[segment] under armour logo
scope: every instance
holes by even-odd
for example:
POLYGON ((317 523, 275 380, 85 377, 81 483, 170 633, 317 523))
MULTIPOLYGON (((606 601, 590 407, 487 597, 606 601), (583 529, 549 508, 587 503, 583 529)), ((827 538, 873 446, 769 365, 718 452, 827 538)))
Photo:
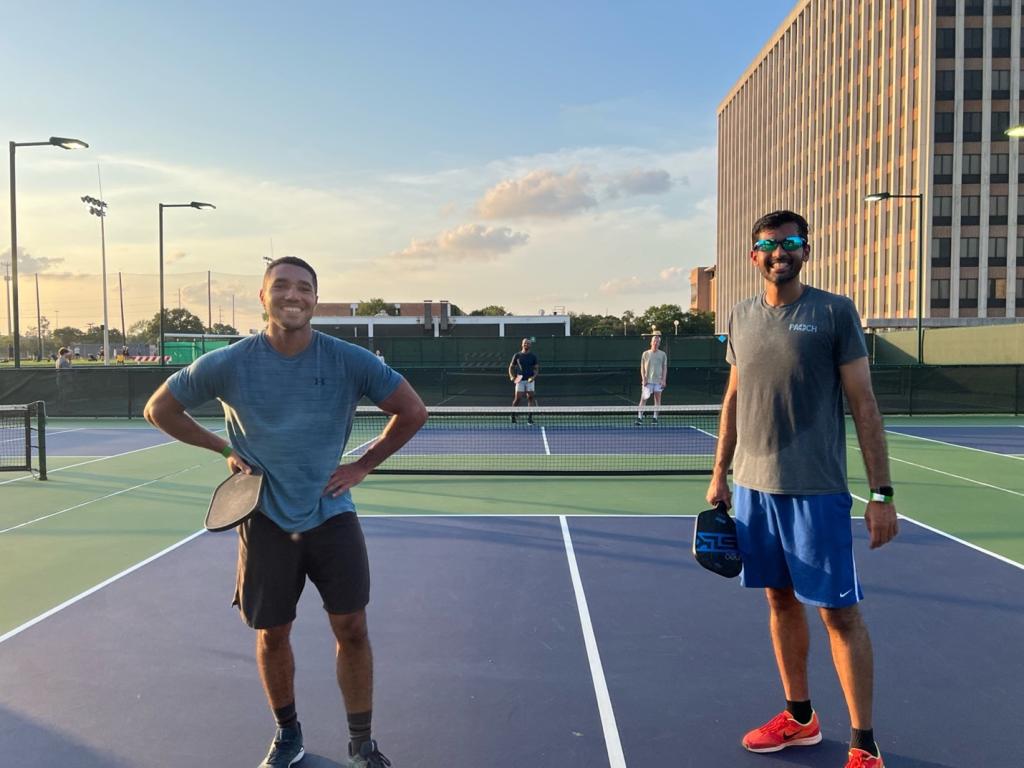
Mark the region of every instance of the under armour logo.
POLYGON ((315 377, 314 380, 314 384, 317 386, 325 386, 326 384, 326 378, 319 377, 315 377))

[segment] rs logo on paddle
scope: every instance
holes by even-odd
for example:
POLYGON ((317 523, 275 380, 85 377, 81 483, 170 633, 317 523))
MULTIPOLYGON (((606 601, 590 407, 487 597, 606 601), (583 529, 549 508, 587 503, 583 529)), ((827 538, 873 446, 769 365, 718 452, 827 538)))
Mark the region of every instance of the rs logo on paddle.
POLYGON ((701 532, 696 535, 694 548, 696 552, 717 553, 728 555, 736 555, 737 545, 736 535, 713 533, 709 533, 701 532))

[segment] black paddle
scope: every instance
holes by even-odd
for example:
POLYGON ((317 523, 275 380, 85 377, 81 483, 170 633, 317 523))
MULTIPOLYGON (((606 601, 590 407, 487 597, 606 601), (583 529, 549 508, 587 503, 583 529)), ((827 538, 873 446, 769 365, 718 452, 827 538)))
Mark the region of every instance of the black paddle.
POLYGON ((703 511, 696 517, 692 551, 697 562, 703 567, 726 578, 733 578, 742 571, 742 562, 738 547, 735 521, 728 513, 725 503, 720 503, 714 508, 703 511))
POLYGON ((263 479, 261 474, 234 473, 220 484, 213 493, 205 522, 206 529, 212 532, 226 531, 239 525, 258 511, 263 479))

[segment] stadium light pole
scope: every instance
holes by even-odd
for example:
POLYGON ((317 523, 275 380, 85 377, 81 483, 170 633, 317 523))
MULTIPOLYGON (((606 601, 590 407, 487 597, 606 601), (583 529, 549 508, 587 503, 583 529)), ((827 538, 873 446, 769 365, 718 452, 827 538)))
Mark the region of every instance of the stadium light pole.
POLYGON ((81 201, 89 206, 89 213, 98 217, 101 223, 101 263, 103 294, 103 366, 109 365, 110 352, 107 289, 107 280, 105 250, 105 220, 107 203, 101 199, 88 196, 82 196, 81 201))
POLYGON ((216 209, 215 205, 204 202, 193 201, 185 204, 158 204, 159 214, 159 298, 160 302, 159 313, 159 363, 161 367, 166 365, 164 350, 165 341, 164 318, 165 311, 164 296, 164 248, 163 225, 163 212, 165 208, 191 207, 198 210, 207 209, 216 209))
POLYGON ((53 136, 46 141, 34 142, 21 142, 9 141, 10 212, 11 216, 11 265, 13 329, 14 367, 20 369, 20 334, 17 262, 18 257, 17 250, 16 184, 15 157, 17 147, 48 146, 54 146, 66 149, 88 148, 88 143, 77 139, 53 136))
POLYGON ((918 202, 917 251, 916 331, 917 337, 917 364, 923 364, 923 287, 924 283, 923 260, 923 239, 924 197, 923 193, 911 194, 895 194, 883 191, 870 194, 863 199, 867 202, 881 202, 891 199, 912 199, 918 202))

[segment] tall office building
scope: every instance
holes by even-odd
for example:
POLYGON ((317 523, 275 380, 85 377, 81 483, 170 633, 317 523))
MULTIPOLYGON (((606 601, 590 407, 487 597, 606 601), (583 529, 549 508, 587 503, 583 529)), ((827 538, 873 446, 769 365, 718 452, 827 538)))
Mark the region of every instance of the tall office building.
POLYGON ((785 207, 802 213, 811 223, 812 258, 804 268, 806 282, 853 298, 868 327, 915 327, 918 316, 918 289, 923 295, 921 314, 924 325, 971 324, 1024 316, 1024 168, 1020 168, 1018 139, 1008 139, 1003 131, 1020 122, 1021 0, 801 0, 719 105, 717 324, 722 331, 731 305, 760 291, 760 278, 749 263, 750 227, 761 214, 785 207), (870 202, 864 198, 877 192, 908 196, 870 202), (923 282, 919 284, 918 259, 923 261, 923 282))

